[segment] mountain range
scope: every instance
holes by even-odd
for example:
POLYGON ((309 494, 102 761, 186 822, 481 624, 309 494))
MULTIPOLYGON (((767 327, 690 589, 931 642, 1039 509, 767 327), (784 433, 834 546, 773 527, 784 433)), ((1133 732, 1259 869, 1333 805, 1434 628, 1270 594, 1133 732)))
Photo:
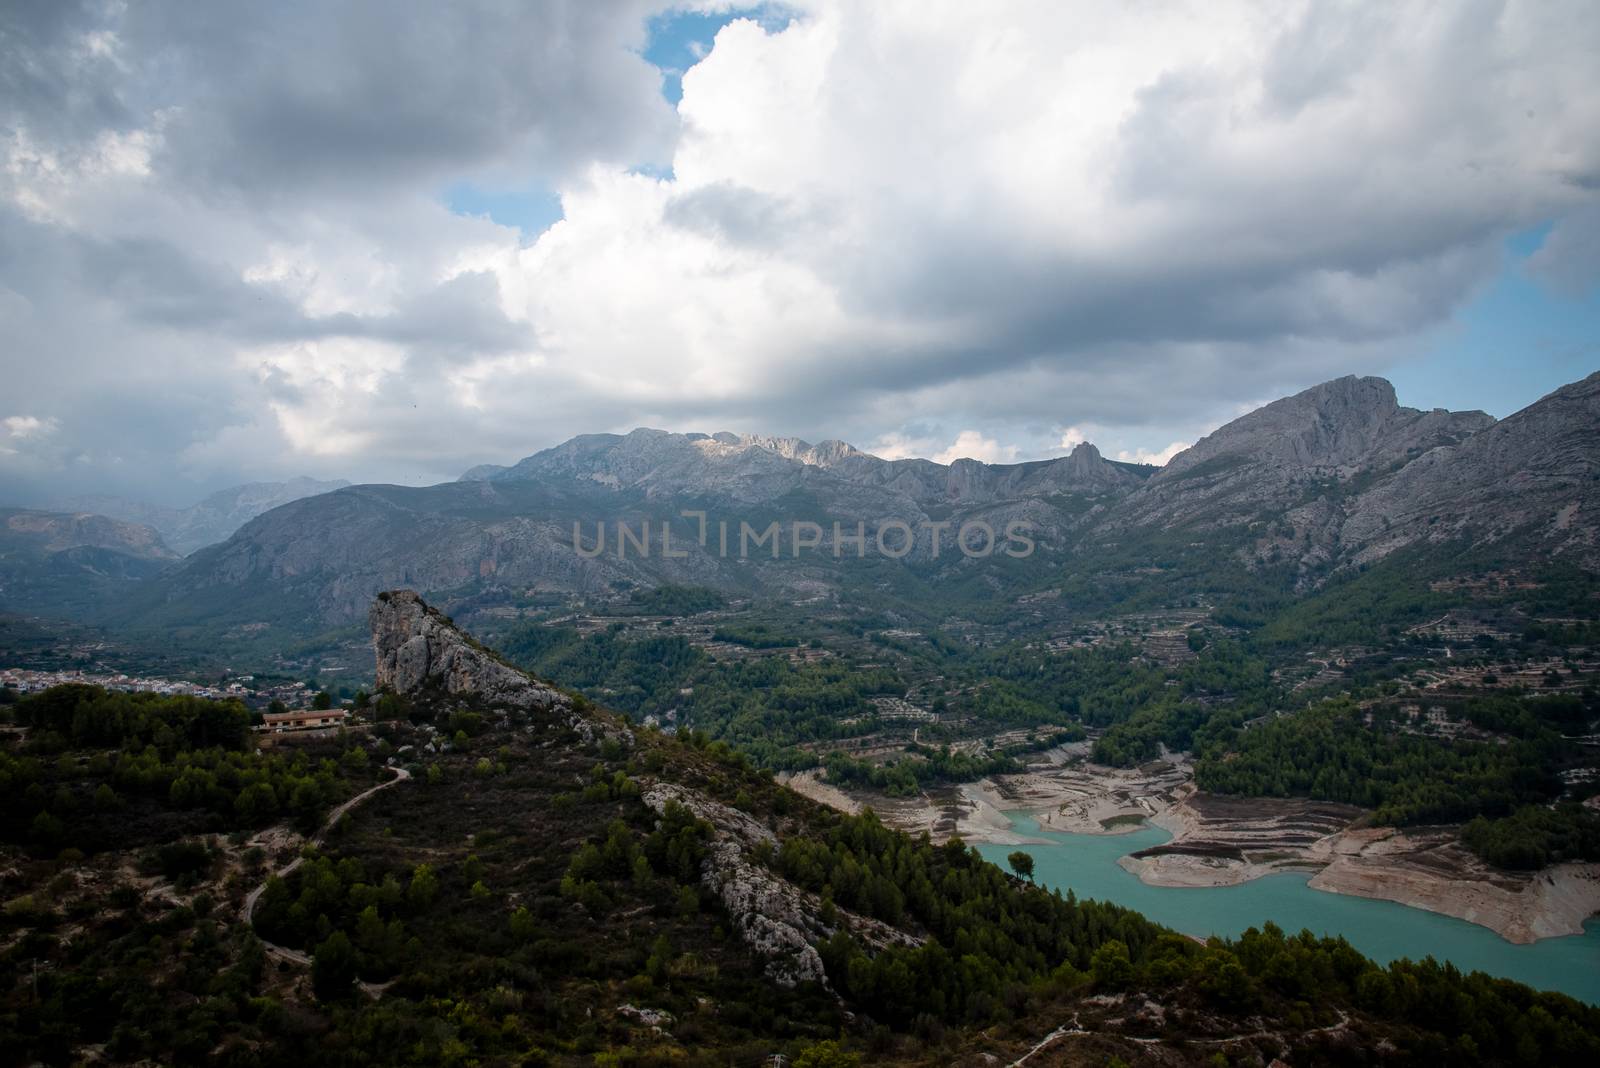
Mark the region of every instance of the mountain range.
MULTIPOLYGON (((209 626, 267 625, 304 635, 357 623, 378 590, 406 585, 452 601, 488 598, 515 605, 536 597, 589 597, 668 583, 710 587, 725 594, 824 604, 1004 597, 1059 587, 1064 580, 1186 559, 1188 571, 1284 569, 1303 593, 1337 574, 1421 545, 1517 546, 1532 558, 1600 567, 1600 374, 1593 373, 1499 422, 1481 412, 1422 411, 1398 405, 1392 385, 1379 378, 1343 377, 1266 405, 1218 429, 1160 468, 1109 461, 1087 442, 1058 458, 1018 464, 880 459, 843 442, 653 430, 581 436, 507 466, 474 467, 455 482, 426 487, 356 484, 286 502, 249 520, 226 540, 203 548, 104 602, 104 621, 209 626), (995 534, 1025 528, 1036 549, 1021 560, 999 551, 980 559, 952 549, 952 537, 968 523, 986 524, 995 534), (868 539, 885 519, 905 525, 884 543, 910 541, 903 556, 832 545, 832 523, 868 539), (815 523, 824 536, 816 548, 795 546, 796 524, 815 523), (741 543, 742 527, 759 532, 779 523, 778 542, 741 543), (638 538, 648 524, 651 552, 620 543, 619 523, 638 538)), ((305 481, 244 489, 189 510, 183 531, 202 529, 201 515, 236 515, 272 498, 316 488, 305 481)))

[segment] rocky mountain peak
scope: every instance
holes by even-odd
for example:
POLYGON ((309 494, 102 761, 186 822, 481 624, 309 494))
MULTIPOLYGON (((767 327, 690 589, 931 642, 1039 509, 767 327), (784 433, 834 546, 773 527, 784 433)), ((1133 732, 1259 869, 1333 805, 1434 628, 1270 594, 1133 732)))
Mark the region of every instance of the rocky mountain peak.
POLYGON ((1396 393, 1392 383, 1381 377, 1348 375, 1319 384, 1283 400, 1292 402, 1297 401, 1334 416, 1347 415, 1360 412, 1379 414, 1399 409, 1396 393))
POLYGON ((1495 422, 1483 412, 1420 411, 1398 405, 1393 385, 1383 378, 1348 376, 1320 384, 1263 406, 1227 424, 1172 459, 1153 479, 1154 484, 1176 480, 1209 461, 1260 464, 1299 472, 1347 474, 1417 455, 1434 447, 1456 443, 1495 422))
POLYGON ((1089 471, 1097 469, 1099 465, 1105 462, 1102 455, 1096 446, 1088 442, 1081 442, 1074 447, 1068 458, 1074 470, 1083 471, 1089 471))
POLYGON ((559 691, 504 663, 461 631, 451 621, 412 590, 394 590, 378 594, 368 614, 376 662, 376 682, 380 689, 413 696, 437 695, 464 698, 473 696, 490 704, 532 709, 571 708, 571 700, 559 691))

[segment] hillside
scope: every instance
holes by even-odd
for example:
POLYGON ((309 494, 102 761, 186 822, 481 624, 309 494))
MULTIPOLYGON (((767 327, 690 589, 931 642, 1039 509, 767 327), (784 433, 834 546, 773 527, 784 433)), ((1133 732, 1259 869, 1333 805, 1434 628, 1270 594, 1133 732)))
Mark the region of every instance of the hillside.
POLYGON ((1424 964, 1371 965, 1341 943, 1265 930, 1203 947, 1113 906, 1059 899, 985 863, 958 842, 938 846, 885 829, 872 815, 845 817, 778 786, 725 746, 639 728, 508 666, 408 591, 381 595, 369 613, 381 695, 368 728, 256 754, 231 731, 239 713, 188 707, 165 756, 129 747, 180 711, 143 696, 144 716, 131 716, 88 688, 56 690, 15 707, 30 739, 0 753, 6 883, 0 1059, 68 1062, 91 1048, 106 1063, 339 1064, 357 1056, 384 1064, 762 1064, 780 1052, 800 1064, 993 1064, 1044 1048, 1040 1063, 1204 1064, 1238 1062, 1342 1063, 1379 1049, 1397 1064, 1448 1054, 1460 1062, 1585 1064, 1600 1052, 1600 1013, 1563 997, 1424 964), (361 798, 302 854, 299 845, 341 796, 361 798), (99 835, 118 809, 139 816, 116 841, 99 835), (62 758, 32 757, 53 730, 62 758))

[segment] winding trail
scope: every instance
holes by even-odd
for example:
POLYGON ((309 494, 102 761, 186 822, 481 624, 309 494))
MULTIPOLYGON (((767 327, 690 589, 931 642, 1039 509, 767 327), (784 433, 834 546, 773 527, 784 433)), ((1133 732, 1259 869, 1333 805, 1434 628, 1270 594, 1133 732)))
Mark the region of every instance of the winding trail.
MULTIPOLYGON (((1005 1068, 1016 1068, 1047 1047, 1064 1038, 1095 1033, 1082 1028, 1075 1013, 1071 1020, 1050 1033, 1019 1058, 1008 1064, 1005 1068)), ((1286 1033, 1281 1031, 1259 1030, 1251 1033, 1219 1037, 1188 1039, 1189 1043, 1195 1045, 1228 1045, 1240 1042, 1267 1039, 1275 1039, 1281 1043, 1286 1041, 1286 1033)), ((1340 1019, 1334 1024, 1298 1032, 1299 1037, 1343 1032, 1349 1025, 1349 1016, 1342 1009, 1334 1008, 1340 1019)), ((1144 1045, 1160 1045, 1170 1040, 1160 1038, 1128 1036, 1114 1031, 1099 1032, 1107 1037, 1144 1045)))
MULTIPOLYGON (((386 768, 394 774, 394 778, 365 790, 344 802, 331 812, 319 830, 304 844, 319 848, 333 827, 348 813, 378 792, 410 778, 412 774, 403 767, 386 768)), ((244 923, 253 927, 253 915, 260 897, 271 879, 286 877, 299 867, 304 859, 303 850, 290 862, 281 868, 268 873, 262 881, 246 895, 241 910, 241 917, 244 923)), ((306 966, 310 965, 311 957, 306 953, 268 941, 257 934, 268 957, 306 966)))
POLYGON ((1006 1068, 1018 1068, 1030 1058, 1058 1040, 1068 1036, 1089 1033, 1079 1025, 1078 1017, 1074 1015, 1069 1025, 1063 1025, 1047 1035, 1022 1056, 1006 1066, 1006 1068))

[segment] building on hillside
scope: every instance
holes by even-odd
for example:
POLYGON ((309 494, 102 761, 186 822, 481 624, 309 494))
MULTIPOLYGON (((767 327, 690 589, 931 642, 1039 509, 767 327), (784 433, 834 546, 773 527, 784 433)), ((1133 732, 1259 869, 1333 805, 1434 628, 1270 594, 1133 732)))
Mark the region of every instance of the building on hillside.
POLYGON ((349 720, 350 714, 346 709, 326 709, 324 710, 298 710, 264 714, 263 730, 274 733, 295 730, 325 728, 342 726, 349 720))

